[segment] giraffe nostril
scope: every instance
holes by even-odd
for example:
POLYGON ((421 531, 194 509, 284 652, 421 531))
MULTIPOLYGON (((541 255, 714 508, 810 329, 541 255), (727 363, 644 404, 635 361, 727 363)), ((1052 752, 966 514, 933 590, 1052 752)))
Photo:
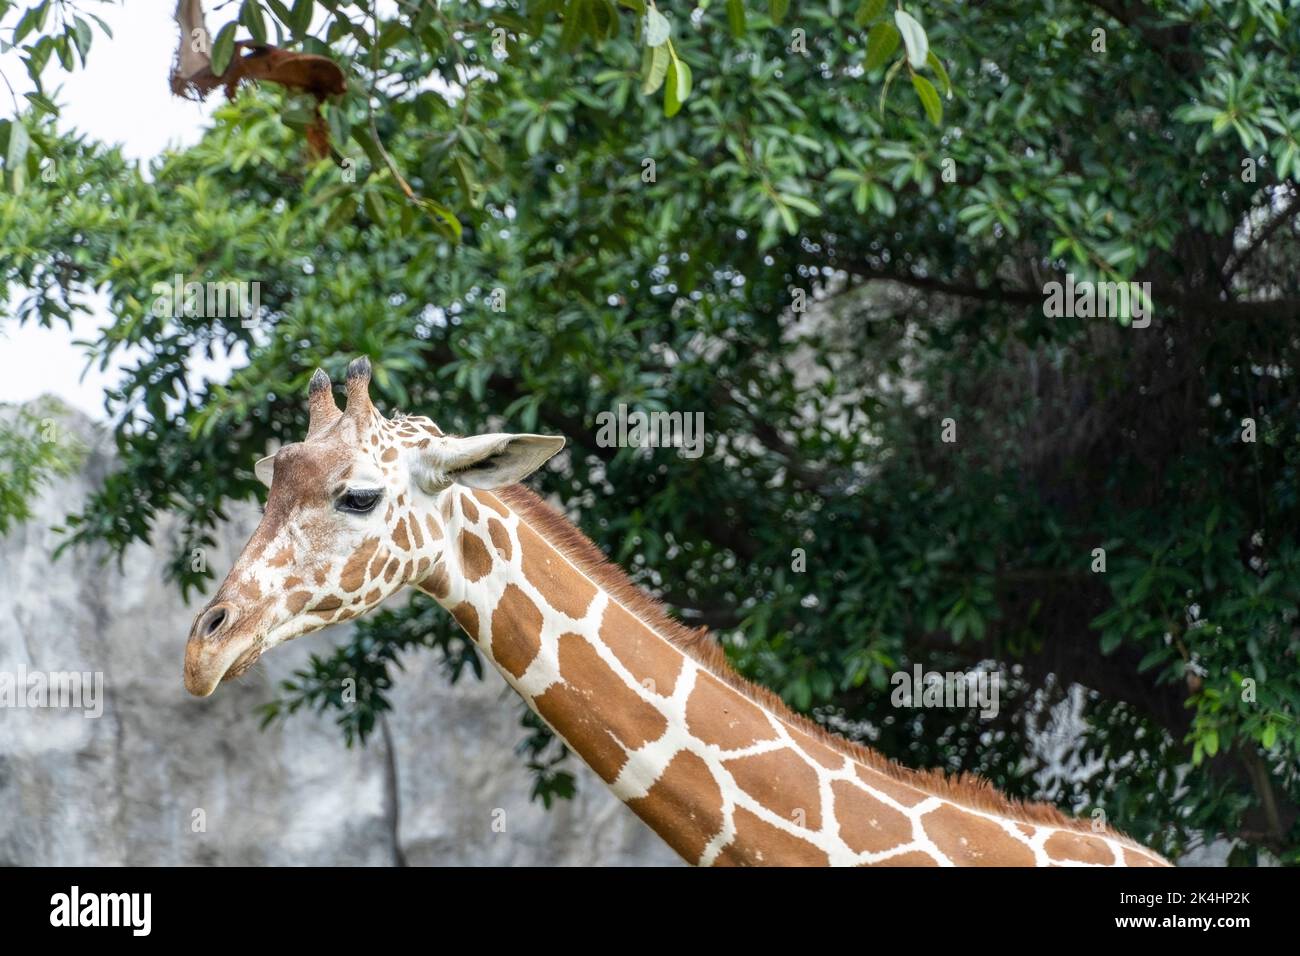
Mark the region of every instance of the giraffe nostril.
POLYGON ((226 623, 230 616, 225 606, 217 606, 209 609, 205 612, 197 630, 198 634, 205 638, 212 636, 226 623))

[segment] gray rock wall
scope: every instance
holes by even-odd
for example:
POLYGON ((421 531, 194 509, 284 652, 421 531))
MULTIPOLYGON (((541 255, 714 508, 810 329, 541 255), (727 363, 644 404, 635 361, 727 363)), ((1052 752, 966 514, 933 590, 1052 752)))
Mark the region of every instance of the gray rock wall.
MULTIPOLYGON (((156 530, 154 546, 132 546, 119 566, 98 549, 80 549, 53 560, 50 554, 62 538, 51 529, 82 504, 112 461, 90 420, 73 415, 66 424, 94 449, 78 474, 42 489, 30 520, 0 539, 0 673, 67 671, 103 672, 103 714, 93 719, 74 709, 0 707, 0 865, 314 864, 319 865, 551 865, 676 864, 677 858, 575 758, 579 795, 547 811, 527 797, 532 781, 513 750, 524 732, 518 727, 519 700, 490 666, 482 683, 468 677, 452 688, 429 652, 408 657, 396 680, 387 738, 377 732, 366 746, 348 750, 330 717, 302 712, 261 731, 256 707, 274 696, 275 684, 347 632, 334 628, 276 649, 248 675, 203 701, 188 696, 181 683, 181 658, 191 618, 205 598, 196 595, 187 607, 163 573, 173 526, 165 520, 156 530), (207 829, 193 831, 200 810, 207 829)), ((255 507, 235 508, 210 561, 219 578, 257 523, 255 507)))

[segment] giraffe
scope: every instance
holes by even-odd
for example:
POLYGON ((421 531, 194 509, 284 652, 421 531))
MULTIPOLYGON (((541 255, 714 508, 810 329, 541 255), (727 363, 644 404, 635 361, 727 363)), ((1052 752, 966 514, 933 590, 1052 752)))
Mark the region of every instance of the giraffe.
POLYGON ((184 684, 193 695, 208 696, 222 682, 246 673, 266 650, 291 639, 358 616, 408 585, 445 607, 519 695, 628 807, 689 863, 703 865, 1041 866, 1046 865, 1169 866, 1163 858, 1112 829, 1068 818, 1051 805, 1014 802, 980 779, 908 770, 866 747, 830 733, 735 673, 707 631, 686 629, 634 585, 575 526, 518 482, 562 449, 564 438, 525 434, 446 435, 427 417, 382 415, 370 402, 370 361, 361 357, 347 367, 345 412, 336 407, 330 378, 319 368, 310 380, 308 436, 255 463, 255 474, 270 489, 263 518, 212 599, 195 617, 185 650, 184 684))

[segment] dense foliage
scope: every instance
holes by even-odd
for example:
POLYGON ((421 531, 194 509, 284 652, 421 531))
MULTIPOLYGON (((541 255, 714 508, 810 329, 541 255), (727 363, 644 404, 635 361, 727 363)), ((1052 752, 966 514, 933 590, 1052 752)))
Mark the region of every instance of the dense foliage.
MULTIPOLYGON (((18 320, 53 322, 84 306, 88 288, 106 289, 115 319, 93 349, 140 356, 107 403, 116 416, 121 468, 71 526, 75 536, 127 546, 166 508, 185 517, 173 571, 186 590, 203 583, 191 560, 230 500, 257 496, 251 465, 269 440, 302 436, 305 381, 318 363, 337 376, 356 353, 375 360, 377 396, 466 433, 497 423, 567 435, 571 453, 540 480, 597 543, 688 621, 717 629, 738 667, 791 702, 907 763, 979 771, 1014 795, 1044 795, 1079 813, 1093 811, 1170 854, 1222 834, 1239 838, 1237 860, 1300 859, 1300 549, 1297 244, 1300 14, 1276 0, 1220 6, 1190 0, 907 5, 942 56, 916 59, 916 37, 891 37, 883 4, 708 2, 672 18, 673 61, 688 63, 690 94, 640 91, 657 58, 636 13, 589 0, 483 6, 399 3, 397 19, 372 22, 363 5, 317 4, 338 13, 304 45, 348 64, 351 92, 327 114, 347 167, 308 163, 300 134, 304 106, 271 90, 243 91, 197 147, 162 158, 145 174, 112 151, 59 134, 40 104, 22 127, 58 173, 0 199, 0 301, 20 290, 18 320), (892 672, 978 668, 993 661, 1008 675, 999 716, 983 721, 970 709, 897 710, 889 703, 892 672), (594 416, 619 406, 706 413, 707 454, 600 447, 594 416), (261 321, 153 314, 153 283, 184 279, 260 282, 261 321), (1149 282, 1152 316, 1074 317, 1043 308, 1047 285, 1072 279, 1149 282), (1072 689, 1090 729, 1053 778, 1026 742, 1053 739, 1045 709, 1072 689), (194 384, 186 374, 197 352, 234 350, 242 367, 229 382, 194 384), (954 91, 936 105, 920 84, 885 86, 903 71, 954 91), (509 31, 504 58, 491 49, 497 25, 509 31)), ((445 614, 418 600, 362 622, 352 642, 286 687, 270 715, 308 705, 337 710, 350 740, 369 732, 400 653, 434 647, 454 678, 480 664, 445 614), (344 705, 342 678, 358 678, 360 705, 344 705)), ((533 723, 524 750, 544 798, 571 788, 564 762, 533 723)), ((303 12, 268 2, 267 21, 301 38, 303 12)))

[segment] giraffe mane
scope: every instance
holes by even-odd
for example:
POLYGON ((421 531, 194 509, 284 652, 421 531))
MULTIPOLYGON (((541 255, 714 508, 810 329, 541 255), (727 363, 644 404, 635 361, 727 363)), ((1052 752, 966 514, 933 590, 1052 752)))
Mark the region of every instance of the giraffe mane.
MULTIPOLYGON (((988 780, 970 771, 951 776, 941 769, 917 770, 906 766, 868 746, 833 733, 814 720, 791 710, 775 692, 749 681, 732 668, 720 643, 713 638, 707 627, 689 628, 670 616, 664 605, 644 592, 574 524, 527 487, 517 483, 493 492, 518 513, 528 525, 633 615, 720 680, 777 717, 839 753, 902 784, 971 809, 995 814, 1011 821, 1095 834, 1092 822, 1069 816, 1052 804, 1016 799, 1001 792, 988 780)), ((1138 842, 1107 824, 1102 833, 1134 848, 1150 852, 1138 842)))

